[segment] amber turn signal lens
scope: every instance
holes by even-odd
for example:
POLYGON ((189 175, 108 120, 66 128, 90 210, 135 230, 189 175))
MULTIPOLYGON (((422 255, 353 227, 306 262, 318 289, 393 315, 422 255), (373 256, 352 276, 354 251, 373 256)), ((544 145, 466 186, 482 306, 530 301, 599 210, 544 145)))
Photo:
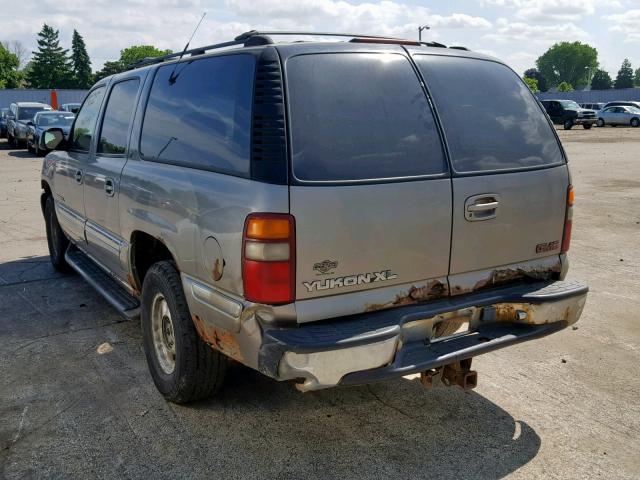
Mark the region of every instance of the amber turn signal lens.
POLYGON ((285 218, 270 218, 265 215, 254 218, 249 217, 246 226, 246 237, 249 238, 259 240, 272 240, 289 239, 291 234, 291 225, 289 220, 285 218))
POLYGON ((569 206, 573 206, 574 202, 574 191, 573 186, 570 185, 568 188, 567 199, 567 205, 569 206))

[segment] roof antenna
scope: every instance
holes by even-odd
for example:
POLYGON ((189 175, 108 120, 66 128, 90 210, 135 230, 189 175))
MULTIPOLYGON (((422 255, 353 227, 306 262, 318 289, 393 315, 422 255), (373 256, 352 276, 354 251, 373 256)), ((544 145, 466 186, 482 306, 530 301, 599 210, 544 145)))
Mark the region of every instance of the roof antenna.
MULTIPOLYGON (((201 17, 188 41, 180 55, 178 61, 180 60, 188 49, 189 45, 203 20, 206 15, 206 12, 204 12, 201 17)), ((178 63, 176 62, 169 78, 169 83, 174 84, 177 79, 179 73, 174 76, 178 63)))

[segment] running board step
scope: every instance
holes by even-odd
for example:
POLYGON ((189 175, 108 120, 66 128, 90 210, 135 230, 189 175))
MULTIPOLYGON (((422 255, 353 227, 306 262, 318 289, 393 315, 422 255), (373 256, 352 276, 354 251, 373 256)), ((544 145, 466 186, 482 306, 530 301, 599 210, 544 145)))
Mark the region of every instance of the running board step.
POLYGON ((139 300, 130 294, 111 276, 107 273, 85 254, 76 247, 71 244, 65 255, 65 259, 70 266, 78 273, 124 316, 129 319, 134 319, 139 317, 140 313, 140 304, 139 300))

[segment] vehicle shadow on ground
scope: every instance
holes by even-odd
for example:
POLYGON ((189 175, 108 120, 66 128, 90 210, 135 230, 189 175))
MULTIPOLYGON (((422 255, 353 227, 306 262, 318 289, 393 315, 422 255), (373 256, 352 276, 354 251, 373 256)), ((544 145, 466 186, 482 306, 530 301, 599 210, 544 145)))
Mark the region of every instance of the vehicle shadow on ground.
POLYGON ((249 444, 242 446, 243 452, 260 452, 257 464, 279 456, 288 451, 297 460, 289 462, 276 476, 331 478, 394 476, 401 478, 468 478, 499 479, 518 469, 535 457, 540 448, 541 439, 527 423, 516 420, 507 412, 481 395, 454 388, 424 389, 418 379, 405 379, 359 387, 346 387, 302 394, 290 383, 276 382, 235 363, 231 368, 224 389, 219 398, 179 409, 191 409, 190 420, 207 419, 203 412, 224 410, 224 427, 216 422, 216 429, 229 429, 230 436, 258 408, 260 423, 254 426, 260 434, 253 437, 243 436, 249 444))
POLYGON ((8 153, 9 156, 19 158, 36 158, 36 156, 31 153, 25 149, 26 150, 13 150, 8 153))

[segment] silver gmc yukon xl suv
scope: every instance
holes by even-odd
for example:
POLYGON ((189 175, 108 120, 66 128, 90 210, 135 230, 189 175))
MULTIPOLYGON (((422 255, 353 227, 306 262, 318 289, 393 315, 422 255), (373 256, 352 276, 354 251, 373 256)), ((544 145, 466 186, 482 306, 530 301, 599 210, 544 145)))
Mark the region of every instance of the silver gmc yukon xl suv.
POLYGON ((130 70, 99 81, 87 95, 67 141, 57 128, 45 132, 45 144, 54 150, 43 160, 42 203, 52 264, 59 270, 75 269, 129 319, 140 316, 148 366, 157 388, 169 401, 183 403, 211 395, 220 387, 229 358, 279 380, 295 380, 302 391, 380 381, 417 373, 425 383, 475 387, 474 356, 557 332, 579 320, 588 290, 582 283, 564 281, 571 230, 573 194, 565 153, 544 110, 518 76, 502 62, 462 49, 375 37, 357 37, 347 41, 274 43, 269 36, 252 31, 224 43, 142 62, 130 70))

